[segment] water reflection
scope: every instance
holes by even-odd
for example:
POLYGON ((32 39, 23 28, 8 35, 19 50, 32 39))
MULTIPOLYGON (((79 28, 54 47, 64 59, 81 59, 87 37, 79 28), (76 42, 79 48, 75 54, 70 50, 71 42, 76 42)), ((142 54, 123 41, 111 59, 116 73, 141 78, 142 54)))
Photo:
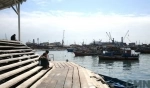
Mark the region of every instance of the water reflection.
POLYGON ((134 65, 138 66, 139 64, 139 60, 128 60, 124 61, 126 60, 121 61, 107 60, 99 60, 99 65, 104 64, 106 65, 106 68, 111 69, 109 68, 113 69, 114 66, 114 68, 117 67, 123 67, 123 70, 132 70, 132 66, 136 66, 134 65))

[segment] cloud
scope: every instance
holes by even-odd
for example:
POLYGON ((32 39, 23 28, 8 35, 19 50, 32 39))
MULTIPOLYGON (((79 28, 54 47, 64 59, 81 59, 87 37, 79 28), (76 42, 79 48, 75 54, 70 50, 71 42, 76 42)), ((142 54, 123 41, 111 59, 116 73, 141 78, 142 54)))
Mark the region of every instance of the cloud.
POLYGON ((64 0, 50 0, 53 2, 62 2, 64 0))
POLYGON ((51 3, 59 2, 57 3, 59 3, 63 1, 64 0, 32 0, 33 2, 40 6, 46 6, 50 4, 51 3))
POLYGON ((49 2, 49 0, 32 0, 33 2, 40 6, 46 6, 49 2))
MULTIPOLYGON (((55 41, 61 41, 62 39, 63 34, 63 30, 65 30, 65 41, 69 43, 74 43, 75 40, 77 43, 81 43, 84 40, 88 43, 93 41, 93 39, 97 40, 102 39, 102 41, 108 41, 108 36, 107 38, 106 32, 111 32, 112 36, 113 37, 114 37, 116 41, 120 41, 122 36, 124 37, 128 29, 129 31, 129 39, 134 42, 137 41, 141 40, 141 41, 149 43, 150 41, 147 37, 148 37, 150 33, 149 29, 150 21, 150 16, 148 15, 141 15, 137 16, 133 14, 128 14, 122 15, 113 13, 111 14, 104 14, 100 12, 92 13, 75 12, 57 11, 50 11, 52 10, 45 12, 37 11, 29 12, 31 13, 25 12, 21 12, 21 30, 22 40, 25 42, 29 40, 31 41, 33 39, 40 38, 41 42, 46 41, 54 42, 55 41)), ((0 24, 1 29, 0 30, 4 30, 0 34, 0 38, 5 38, 5 32, 9 37, 12 33, 12 32, 17 34, 17 16, 12 13, 6 14, 8 13, 1 13, 0 16, 1 23, 0 24)), ((126 37, 124 41, 129 42, 127 38, 126 37)))

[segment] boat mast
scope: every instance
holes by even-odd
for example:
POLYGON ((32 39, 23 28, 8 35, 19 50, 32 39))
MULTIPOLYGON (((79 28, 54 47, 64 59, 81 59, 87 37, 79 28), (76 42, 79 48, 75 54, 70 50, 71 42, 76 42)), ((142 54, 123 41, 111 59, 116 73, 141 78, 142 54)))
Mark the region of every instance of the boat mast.
POLYGON ((65 30, 63 30, 63 35, 62 44, 62 48, 64 45, 64 36, 65 30))

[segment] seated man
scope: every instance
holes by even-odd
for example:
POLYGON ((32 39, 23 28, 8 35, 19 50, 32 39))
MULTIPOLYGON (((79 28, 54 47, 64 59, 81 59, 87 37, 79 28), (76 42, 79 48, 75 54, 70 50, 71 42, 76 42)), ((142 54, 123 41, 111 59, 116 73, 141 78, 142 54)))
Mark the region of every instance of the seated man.
POLYGON ((49 67, 48 55, 49 51, 47 50, 46 49, 45 53, 43 53, 39 59, 41 63, 41 67, 42 65, 44 69, 50 68, 49 67))
POLYGON ((16 41, 16 35, 14 33, 11 37, 11 41, 12 40, 16 41))

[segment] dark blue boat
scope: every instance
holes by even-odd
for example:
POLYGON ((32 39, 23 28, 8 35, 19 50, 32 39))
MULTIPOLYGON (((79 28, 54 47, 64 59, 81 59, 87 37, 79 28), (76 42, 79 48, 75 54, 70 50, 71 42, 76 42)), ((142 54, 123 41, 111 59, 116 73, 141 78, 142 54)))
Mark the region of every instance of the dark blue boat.
POLYGON ((74 48, 67 48, 67 51, 70 52, 74 52, 74 48))
POLYGON ((107 76, 99 74, 102 78, 103 76, 103 78, 110 87, 111 88, 136 88, 138 87, 133 84, 120 80, 116 78, 114 78, 107 76))
POLYGON ((119 53, 115 54, 117 53, 113 51, 106 51, 101 55, 99 55, 99 59, 100 59, 103 60, 101 59, 106 60, 139 60, 139 54, 135 53, 137 54, 134 53, 134 55, 131 51, 133 50, 126 48, 128 49, 124 48, 119 51, 123 53, 117 54, 119 53))

